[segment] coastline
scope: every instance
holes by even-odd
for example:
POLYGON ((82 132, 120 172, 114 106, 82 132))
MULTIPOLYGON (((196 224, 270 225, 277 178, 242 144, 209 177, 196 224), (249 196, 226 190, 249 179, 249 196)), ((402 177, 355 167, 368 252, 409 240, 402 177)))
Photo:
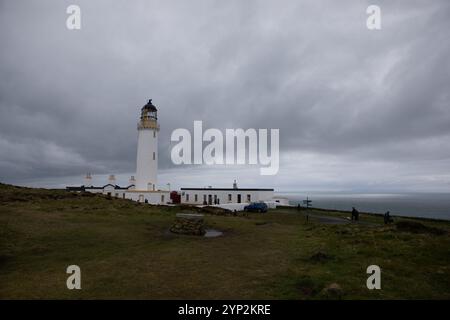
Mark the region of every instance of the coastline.
MULTIPOLYGON (((432 222, 450 222, 449 220, 436 218, 423 217, 415 216, 400 215, 394 214, 390 214, 391 217, 395 218, 399 218, 410 219, 427 221, 432 222)), ((331 213, 343 213, 351 215, 351 211, 349 210, 330 209, 324 208, 314 207, 310 207, 309 210, 322 211, 322 212, 331 213)), ((382 213, 371 212, 359 211, 360 214, 363 214, 371 216, 383 218, 384 214, 382 213)), ((282 206, 277 206, 277 208, 295 208, 295 205, 294 207, 282 206)), ((304 208, 306 207, 301 207, 300 213, 301 213, 308 209, 304 208)))
POLYGON ((303 207, 303 201, 307 196, 312 201, 311 206, 319 208, 334 211, 349 211, 354 206, 359 212, 378 214, 383 214, 388 210, 392 216, 408 217, 450 221, 450 196, 446 193, 394 193, 384 194, 362 193, 333 193, 280 192, 276 194, 288 198, 290 204, 295 205, 299 204, 303 207))

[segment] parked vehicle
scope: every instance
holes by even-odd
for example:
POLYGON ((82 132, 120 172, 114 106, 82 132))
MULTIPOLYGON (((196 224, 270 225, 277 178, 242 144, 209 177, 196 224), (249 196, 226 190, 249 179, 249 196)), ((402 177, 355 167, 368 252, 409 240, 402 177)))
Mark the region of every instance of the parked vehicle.
POLYGON ((267 204, 262 202, 259 203, 255 202, 256 203, 252 203, 244 207, 244 211, 247 212, 261 212, 259 213, 267 212, 268 208, 267 204))

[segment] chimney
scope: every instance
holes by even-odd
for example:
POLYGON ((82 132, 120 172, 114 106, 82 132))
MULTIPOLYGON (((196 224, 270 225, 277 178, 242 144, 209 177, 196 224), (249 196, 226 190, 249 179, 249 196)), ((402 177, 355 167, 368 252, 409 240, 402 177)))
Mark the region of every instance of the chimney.
POLYGON ((92 187, 92 180, 91 173, 87 173, 84 180, 84 186, 87 187, 92 187))
POLYGON ((234 180, 233 185, 233 189, 238 189, 236 180, 234 180))
POLYGON ((110 175, 108 179, 108 183, 113 185, 114 187, 116 184, 116 180, 114 175, 110 175))

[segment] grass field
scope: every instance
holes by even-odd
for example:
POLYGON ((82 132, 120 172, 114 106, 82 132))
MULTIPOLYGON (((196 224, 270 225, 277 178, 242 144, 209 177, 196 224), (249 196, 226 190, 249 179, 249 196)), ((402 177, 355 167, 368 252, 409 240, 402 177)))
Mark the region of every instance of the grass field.
MULTIPOLYGON (((330 298, 357 299, 450 299, 450 222, 397 218, 394 222, 413 221, 422 223, 424 228, 400 229, 394 225, 384 226, 380 217, 362 214, 361 218, 364 224, 325 224, 313 218, 307 223, 304 214, 288 208, 272 210, 266 214, 251 214, 247 217, 241 216, 205 215, 205 221, 209 227, 223 231, 225 235, 215 238, 175 235, 168 232, 176 212, 188 212, 189 208, 144 205, 121 199, 110 199, 98 195, 69 193, 65 191, 21 188, 0 184, 0 299, 7 299, 99 299, 315 299, 330 298), (66 286, 66 267, 73 264, 80 266, 82 275, 82 290, 68 290, 66 286), (373 264, 380 265, 382 290, 368 290, 366 286, 366 267, 373 264), (335 282, 341 289, 337 295, 331 296, 325 288, 335 282)), ((345 216, 345 213, 316 211, 321 215, 345 216)))

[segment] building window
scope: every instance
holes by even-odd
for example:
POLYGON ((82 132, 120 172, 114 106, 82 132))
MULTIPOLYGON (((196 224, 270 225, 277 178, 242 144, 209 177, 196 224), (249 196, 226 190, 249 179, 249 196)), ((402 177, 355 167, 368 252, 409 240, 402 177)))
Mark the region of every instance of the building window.
POLYGON ((205 193, 203 196, 203 204, 206 205, 207 203, 207 196, 205 193))
POLYGON ((251 195, 249 194, 247 194, 247 202, 251 202, 251 195))
POLYGON ((161 203, 164 203, 164 195, 161 195, 161 203))
POLYGON ((214 195, 214 204, 217 204, 217 195, 214 195))
POLYGON ((155 160, 156 156, 154 151, 153 154, 153 160, 155 160))
POLYGON ((115 193, 115 197, 118 198, 119 197, 119 193, 115 193))
POLYGON ((111 192, 109 192, 108 191, 107 196, 111 197, 111 192))
POLYGON ((186 194, 186 202, 190 201, 189 200, 189 194, 186 194))
POLYGON ((198 195, 196 194, 195 193, 194 198, 195 200, 193 201, 198 202, 198 195))
POLYGON ((232 200, 232 194, 228 194, 228 201, 231 202, 232 200))
POLYGON ((122 196, 123 199, 125 199, 125 193, 123 193, 122 196))
POLYGON ((154 129, 153 133, 153 137, 156 138, 156 131, 154 129))

